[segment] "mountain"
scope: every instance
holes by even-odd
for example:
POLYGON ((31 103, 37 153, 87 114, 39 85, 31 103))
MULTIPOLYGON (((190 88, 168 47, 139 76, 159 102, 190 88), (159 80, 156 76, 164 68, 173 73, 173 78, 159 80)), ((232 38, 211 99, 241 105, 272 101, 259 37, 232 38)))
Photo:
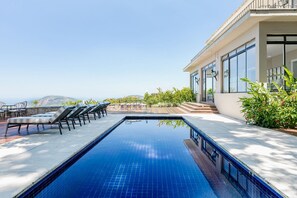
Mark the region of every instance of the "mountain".
POLYGON ((60 106, 69 101, 76 101, 77 99, 69 97, 61 96, 47 96, 42 98, 38 100, 36 100, 31 102, 30 106, 38 106, 36 107, 45 106, 60 106), (36 104, 33 103, 37 102, 36 103, 36 104))

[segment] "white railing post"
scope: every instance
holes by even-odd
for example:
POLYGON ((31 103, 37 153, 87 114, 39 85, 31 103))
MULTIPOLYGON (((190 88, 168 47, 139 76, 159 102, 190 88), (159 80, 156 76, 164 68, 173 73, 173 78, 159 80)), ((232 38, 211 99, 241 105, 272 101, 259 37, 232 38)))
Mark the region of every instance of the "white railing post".
POLYGON ((291 0, 291 8, 297 8, 297 0, 291 0))

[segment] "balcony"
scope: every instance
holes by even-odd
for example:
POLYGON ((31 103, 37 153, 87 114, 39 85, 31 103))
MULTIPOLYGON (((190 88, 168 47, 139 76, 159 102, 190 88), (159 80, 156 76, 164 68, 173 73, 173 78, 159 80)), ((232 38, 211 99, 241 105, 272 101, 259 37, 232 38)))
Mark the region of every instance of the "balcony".
POLYGON ((226 32, 237 22, 243 18, 245 16, 250 13, 257 13, 261 12, 268 13, 274 13, 272 12, 282 13, 286 12, 290 13, 295 12, 297 13, 297 0, 245 0, 241 6, 225 21, 221 27, 217 29, 213 35, 206 41, 206 46, 190 61, 192 62, 195 60, 216 41, 226 32))

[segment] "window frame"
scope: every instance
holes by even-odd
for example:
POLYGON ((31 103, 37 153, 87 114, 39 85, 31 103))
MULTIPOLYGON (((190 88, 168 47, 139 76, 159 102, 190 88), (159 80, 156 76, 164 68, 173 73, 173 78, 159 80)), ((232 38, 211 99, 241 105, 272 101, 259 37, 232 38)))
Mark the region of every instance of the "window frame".
MULTIPOLYGON (((286 65, 287 60, 286 47, 288 45, 297 45, 297 40, 295 41, 288 41, 288 37, 297 37, 297 34, 267 34, 266 39, 266 45, 278 45, 282 46, 282 59, 283 57, 282 64, 285 65, 286 65), (274 37, 281 37, 283 38, 282 41, 272 41, 268 39, 274 37)), ((275 68, 276 70, 280 67, 272 67, 274 68, 267 69, 267 83, 268 85, 271 89, 271 91, 276 91, 276 90, 273 85, 272 82, 273 81, 280 79, 283 81, 283 85, 285 88, 286 90, 286 84, 283 79, 277 77, 281 76, 280 75, 277 71, 274 75, 274 73, 270 73, 271 70, 272 72, 275 68), (269 79, 272 78, 272 81, 269 79), (274 79, 275 78, 277 79, 274 79)), ((282 75, 285 75, 284 71, 282 75)))
MULTIPOLYGON (((216 71, 216 63, 217 62, 213 61, 212 62, 201 68, 203 69, 201 69, 202 75, 202 91, 201 89, 202 95, 202 101, 206 102, 207 91, 206 88, 206 71, 209 69, 213 69, 211 70, 216 71), (205 99, 204 97, 205 95, 205 99)), ((212 80, 212 87, 214 92, 215 86, 215 84, 214 79, 213 79, 212 80)), ((212 78, 213 78, 215 77, 212 76, 212 78)), ((214 103, 214 98, 213 101, 214 103)))
POLYGON ((199 72, 198 70, 190 74, 190 87, 194 94, 199 94, 199 84, 197 83, 196 82, 194 79, 195 78, 199 78, 199 72), (196 86, 197 90, 194 89, 195 87, 196 86), (196 85, 194 84, 196 83, 196 85))
POLYGON ((222 88, 221 93, 246 93, 247 91, 247 83, 245 83, 245 91, 238 91, 239 80, 238 77, 238 56, 243 54, 244 52, 245 58, 245 77, 247 77, 248 70, 247 59, 247 52, 251 49, 255 48, 256 46, 255 39, 253 39, 249 41, 226 54, 222 56, 221 60, 222 68, 222 88), (230 86, 230 73, 231 69, 230 64, 232 58, 235 58, 236 56, 236 79, 237 77, 236 84, 236 89, 235 91, 231 91, 230 86), (228 75, 227 91, 225 91, 224 80, 224 71, 225 73, 224 66, 224 62, 227 61, 228 75), (243 47, 244 45, 244 49, 243 47))

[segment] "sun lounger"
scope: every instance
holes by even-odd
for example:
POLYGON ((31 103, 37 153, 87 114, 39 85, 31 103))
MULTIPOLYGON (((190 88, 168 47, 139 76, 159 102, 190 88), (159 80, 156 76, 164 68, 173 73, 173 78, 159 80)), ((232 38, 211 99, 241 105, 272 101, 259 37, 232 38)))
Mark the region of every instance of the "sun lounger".
POLYGON ((88 107, 86 106, 77 106, 67 117, 68 119, 72 121, 73 128, 75 129, 75 123, 76 125, 75 120, 76 119, 78 119, 80 126, 82 126, 80 116, 79 116, 82 111, 86 108, 88 107))
POLYGON ((93 115, 95 120, 96 120, 97 115, 99 119, 100 117, 101 119, 101 113, 104 106, 104 105, 99 103, 93 107, 94 108, 90 110, 89 113, 89 114, 93 115))
POLYGON ((5 110, 1 107, 3 107, 4 104, 5 106, 5 103, 1 102, 0 103, 0 118, 5 118, 5 110))
POLYGON ((85 122, 87 118, 90 124, 89 112, 93 109, 95 105, 88 105, 78 116, 78 117, 83 119, 84 124, 85 126, 85 122))
POLYGON ((103 118, 105 113, 106 117, 107 115, 107 108, 109 104, 110 106, 110 102, 105 102, 101 103, 103 105, 102 112, 103 118))
MULTIPOLYGON (((73 128, 74 129, 75 129, 76 119, 79 121, 80 126, 82 126, 81 121, 79 114, 86 108, 88 107, 84 105, 85 106, 78 105, 80 106, 77 106, 68 114, 67 119, 68 120, 72 122, 73 128)), ((50 117, 57 112, 46 112, 48 113, 40 114, 32 115, 32 117, 50 117)), ((65 121, 66 121, 66 119, 62 120, 65 121)))
POLYGON ((37 125, 37 127, 40 125, 53 125, 57 124, 59 128, 60 133, 62 136, 62 122, 66 122, 68 126, 68 129, 71 130, 69 124, 67 117, 72 111, 75 108, 73 107, 61 107, 56 113, 51 116, 47 117, 31 117, 33 116, 27 117, 22 117, 10 118, 7 120, 7 124, 5 133, 5 137, 7 136, 8 128, 17 127, 18 127, 18 132, 20 135, 20 129, 22 125, 27 125, 27 132, 28 130, 29 125, 37 125))

